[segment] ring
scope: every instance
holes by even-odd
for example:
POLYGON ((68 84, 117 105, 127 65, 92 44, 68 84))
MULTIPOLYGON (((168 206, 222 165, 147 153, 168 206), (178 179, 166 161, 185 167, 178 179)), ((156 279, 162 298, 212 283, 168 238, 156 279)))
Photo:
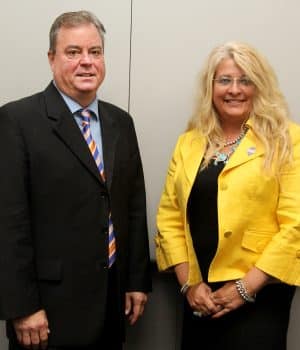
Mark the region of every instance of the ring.
POLYGON ((197 317, 202 317, 203 315, 204 314, 200 311, 193 311, 193 315, 197 317))

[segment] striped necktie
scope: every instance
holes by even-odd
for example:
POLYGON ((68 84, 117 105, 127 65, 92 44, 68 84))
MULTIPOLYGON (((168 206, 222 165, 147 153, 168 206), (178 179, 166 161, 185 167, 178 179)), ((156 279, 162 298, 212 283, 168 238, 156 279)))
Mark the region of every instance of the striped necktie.
MULTIPOLYGON (((103 163, 100 156, 96 143, 92 137, 90 126, 91 112, 86 109, 79 111, 82 119, 82 132, 85 139, 87 143, 91 153, 95 161, 101 177, 104 183, 105 181, 105 176, 103 163)), ((114 230, 110 211, 109 216, 109 234, 108 234, 109 244, 108 251, 109 255, 108 264, 110 268, 115 261, 116 257, 116 243, 114 230)))

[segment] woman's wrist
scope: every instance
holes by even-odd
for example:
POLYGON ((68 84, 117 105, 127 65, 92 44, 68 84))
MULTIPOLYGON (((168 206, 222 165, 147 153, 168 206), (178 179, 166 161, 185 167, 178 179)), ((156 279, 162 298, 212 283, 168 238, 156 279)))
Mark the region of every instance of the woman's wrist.
POLYGON ((185 296, 190 287, 192 287, 187 283, 189 282, 187 282, 183 284, 180 289, 180 293, 185 296))
POLYGON ((248 303, 252 303, 256 301, 255 300, 256 294, 250 294, 246 287, 244 281, 241 279, 239 279, 235 281, 235 286, 237 290, 238 293, 243 300, 244 301, 248 303))
POLYGON ((275 280, 272 276, 257 268, 258 267, 253 267, 242 279, 244 285, 246 289, 250 295, 254 295, 258 293, 262 288, 271 283, 275 283, 273 281, 275 280))

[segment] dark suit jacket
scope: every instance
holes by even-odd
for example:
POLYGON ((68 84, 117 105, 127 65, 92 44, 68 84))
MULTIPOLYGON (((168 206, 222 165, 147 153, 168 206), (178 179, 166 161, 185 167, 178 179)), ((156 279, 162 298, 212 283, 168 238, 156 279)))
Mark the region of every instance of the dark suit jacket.
POLYGON ((108 270, 107 265, 108 215, 110 207, 116 233, 117 253, 116 265, 120 313, 122 318, 125 291, 149 291, 151 287, 149 272, 149 253, 146 223, 145 195, 143 173, 133 122, 127 113, 113 105, 99 101, 99 107, 103 139, 103 154, 107 184, 103 183, 87 145, 71 113, 52 82, 45 91, 6 105, 0 109, 0 143, 1 165, 0 196, 0 313, 1 319, 10 319, 31 314, 40 309, 46 309, 51 331, 49 342, 55 345, 83 345, 93 342, 100 334, 104 321, 108 270))

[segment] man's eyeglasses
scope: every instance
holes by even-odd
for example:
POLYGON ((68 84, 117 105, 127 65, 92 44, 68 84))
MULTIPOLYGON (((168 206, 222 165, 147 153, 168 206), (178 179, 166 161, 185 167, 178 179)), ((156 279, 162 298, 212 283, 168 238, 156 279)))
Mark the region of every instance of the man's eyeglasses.
POLYGON ((238 85, 243 87, 247 87, 253 85, 252 81, 247 77, 236 78, 224 76, 221 76, 221 77, 213 79, 213 81, 214 81, 220 85, 226 87, 230 86, 235 82, 237 82, 238 85))

